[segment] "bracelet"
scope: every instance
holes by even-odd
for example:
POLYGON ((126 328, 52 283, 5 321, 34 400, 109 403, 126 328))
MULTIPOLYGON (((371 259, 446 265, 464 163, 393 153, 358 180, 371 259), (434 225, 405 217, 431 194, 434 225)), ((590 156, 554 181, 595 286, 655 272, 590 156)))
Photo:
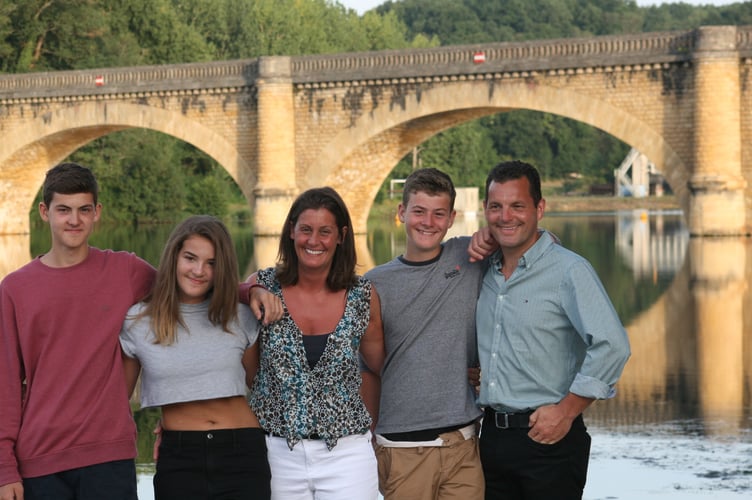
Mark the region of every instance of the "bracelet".
POLYGON ((258 283, 254 283, 249 286, 249 287, 247 291, 248 297, 248 303, 250 306, 251 300, 251 293, 253 288, 257 287, 262 289, 266 291, 268 291, 268 289, 263 285, 258 283))

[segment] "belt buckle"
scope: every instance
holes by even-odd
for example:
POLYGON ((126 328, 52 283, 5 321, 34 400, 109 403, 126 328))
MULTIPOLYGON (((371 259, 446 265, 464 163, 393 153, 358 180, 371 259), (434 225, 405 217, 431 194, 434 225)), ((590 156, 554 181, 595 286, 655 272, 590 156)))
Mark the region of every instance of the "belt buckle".
POLYGON ((508 429, 510 428, 509 423, 509 415, 508 413, 504 413, 494 412, 495 418, 495 423, 497 428, 502 429, 508 429), (499 424, 499 415, 503 416, 503 424, 499 424))

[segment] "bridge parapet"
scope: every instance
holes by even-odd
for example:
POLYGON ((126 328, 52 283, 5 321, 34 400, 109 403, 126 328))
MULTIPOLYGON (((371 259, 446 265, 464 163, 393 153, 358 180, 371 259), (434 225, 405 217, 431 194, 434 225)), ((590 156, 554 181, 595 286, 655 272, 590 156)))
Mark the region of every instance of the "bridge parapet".
MULTIPOLYGON (((697 30, 664 32, 579 38, 463 45, 424 49, 396 50, 292 57, 292 81, 299 86, 328 82, 368 81, 373 84, 384 80, 452 76, 534 71, 559 71, 632 65, 660 68, 666 64, 690 61, 697 42, 697 30), (476 53, 482 53, 482 63, 476 59, 476 53)), ((259 58, 216 62, 17 74, 0 76, 0 103, 15 103, 24 100, 55 100, 68 97, 100 99, 113 95, 144 92, 151 94, 162 92, 178 92, 193 93, 214 89, 254 87, 259 75, 259 58)), ((737 27, 737 50, 742 58, 752 58, 752 26, 737 27)))
POLYGON ((170 91, 179 91, 188 92, 206 89, 222 89, 254 86, 259 74, 259 59, 150 66, 105 68, 97 69, 16 74, 0 76, 0 102, 7 103, 20 102, 25 99, 42 99, 70 97, 102 98, 112 94, 118 95, 143 92, 154 93, 170 91))
POLYGON ((546 40, 523 42, 508 42, 451 46, 427 49, 400 50, 372 52, 293 57, 293 80, 297 83, 332 81, 382 79, 386 77, 409 77, 513 71, 550 70, 644 63, 666 63, 689 60, 695 43, 694 31, 675 31, 641 34, 546 40), (482 63, 475 58, 478 52, 482 53, 482 63))

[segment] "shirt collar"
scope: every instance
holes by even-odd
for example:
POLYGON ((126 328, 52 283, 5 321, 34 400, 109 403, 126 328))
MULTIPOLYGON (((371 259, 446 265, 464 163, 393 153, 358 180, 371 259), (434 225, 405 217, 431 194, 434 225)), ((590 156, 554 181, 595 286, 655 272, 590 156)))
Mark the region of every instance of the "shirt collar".
MULTIPOLYGON (((540 236, 536 242, 525 252, 518 262, 518 267, 524 267, 529 268, 545 253, 550 246, 559 242, 558 238, 553 234, 544 229, 539 228, 538 232, 540 236)), ((498 270, 501 268, 501 250, 498 250, 492 255, 491 260, 492 268, 498 270)))

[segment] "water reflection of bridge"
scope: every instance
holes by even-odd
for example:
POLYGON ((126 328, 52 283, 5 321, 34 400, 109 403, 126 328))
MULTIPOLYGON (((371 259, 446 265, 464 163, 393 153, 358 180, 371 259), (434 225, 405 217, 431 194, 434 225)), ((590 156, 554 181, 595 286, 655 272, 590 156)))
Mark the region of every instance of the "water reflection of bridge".
POLYGON ((633 271, 634 278, 653 277, 661 275, 674 276, 680 268, 684 260, 689 239, 689 234, 682 217, 665 218, 672 213, 663 211, 654 213, 642 210, 619 212, 617 216, 616 235, 616 247, 620 255, 633 271))
POLYGON ((656 303, 627 326, 632 348, 632 356, 619 383, 617 398, 593 405, 588 411, 590 421, 599 425, 626 427, 667 423, 694 415, 700 427, 698 432, 727 434, 750 428, 752 393, 752 314, 744 310, 743 303, 749 303, 749 285, 752 281, 752 241, 744 238, 701 238, 689 240, 687 258, 669 288, 656 303))

